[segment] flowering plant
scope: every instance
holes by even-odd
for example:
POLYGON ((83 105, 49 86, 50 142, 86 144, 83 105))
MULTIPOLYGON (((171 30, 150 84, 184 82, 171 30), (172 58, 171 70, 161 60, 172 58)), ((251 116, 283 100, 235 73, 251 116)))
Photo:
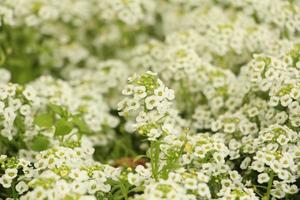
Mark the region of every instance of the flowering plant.
POLYGON ((288 0, 101 0, 0 0, 0 200, 164 200, 232 200, 274 200, 279 199, 300 200, 300 1, 288 0))

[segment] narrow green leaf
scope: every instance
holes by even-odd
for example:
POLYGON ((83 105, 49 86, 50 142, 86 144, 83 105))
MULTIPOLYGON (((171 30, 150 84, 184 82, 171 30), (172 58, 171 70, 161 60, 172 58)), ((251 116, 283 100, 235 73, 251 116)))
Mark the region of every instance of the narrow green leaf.
POLYGON ((15 119, 14 123, 19 130, 24 131, 25 129, 24 118, 19 115, 17 115, 17 117, 15 119))
POLYGON ((4 51, 0 46, 0 65, 4 64, 5 60, 6 60, 6 56, 4 51))

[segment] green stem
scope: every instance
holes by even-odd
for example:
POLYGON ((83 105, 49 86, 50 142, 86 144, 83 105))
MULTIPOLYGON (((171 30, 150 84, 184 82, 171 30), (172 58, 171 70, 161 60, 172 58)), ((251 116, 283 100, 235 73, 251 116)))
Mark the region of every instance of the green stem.
POLYGON ((270 194, 273 182, 274 177, 274 173, 275 172, 271 171, 270 176, 269 183, 268 181, 267 191, 264 196, 263 199, 264 200, 269 200, 270 198, 270 194))
POLYGON ((151 142, 150 153, 151 164, 152 172, 153 176, 155 180, 158 180, 158 171, 159 165, 158 167, 159 158, 160 148, 159 150, 160 145, 159 142, 155 141, 153 142, 151 142))
POLYGON ((124 198, 126 200, 128 199, 128 189, 122 181, 120 181, 119 185, 120 183, 120 188, 124 198))
POLYGON ((13 181, 11 186, 12 194, 14 200, 17 200, 18 196, 18 195, 15 189, 15 181, 13 181))
POLYGON ((267 187, 258 185, 253 185, 258 188, 267 189, 267 187))

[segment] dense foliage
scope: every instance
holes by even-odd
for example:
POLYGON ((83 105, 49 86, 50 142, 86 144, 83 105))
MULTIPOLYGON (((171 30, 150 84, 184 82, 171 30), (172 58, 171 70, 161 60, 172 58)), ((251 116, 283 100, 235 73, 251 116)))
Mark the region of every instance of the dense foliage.
POLYGON ((296 0, 0 0, 0 199, 43 200, 162 200, 195 200, 200 199, 243 200, 300 199, 300 1, 296 0))

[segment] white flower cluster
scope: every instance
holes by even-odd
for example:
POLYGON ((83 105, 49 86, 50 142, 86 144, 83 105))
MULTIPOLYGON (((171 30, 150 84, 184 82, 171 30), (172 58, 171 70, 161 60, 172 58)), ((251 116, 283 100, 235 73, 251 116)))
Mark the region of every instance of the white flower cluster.
MULTIPOLYGON (((118 0, 108 1, 106 0, 102 2, 95 0, 88 2, 81 0, 76 1, 68 0, 64 0, 58 3, 57 1, 53 0, 48 1, 42 0, 31 0, 27 1, 13 0, 5 0, 1 4, 1 15, 3 15, 4 23, 14 26, 19 26, 25 24, 28 26, 38 26, 46 22, 55 22, 59 20, 79 26, 94 17, 95 17, 110 21, 119 19, 130 25, 137 23, 138 20, 142 20, 145 15, 142 10, 145 6, 150 5, 149 7, 155 6, 142 0, 132 0, 126 1, 118 0), (102 14, 97 15, 98 11, 102 14)), ((148 12, 154 9, 147 8, 148 12)))
POLYGON ((167 135, 171 133, 174 133, 172 125, 173 120, 169 117, 176 114, 172 109, 172 105, 171 100, 175 99, 174 91, 165 86, 155 73, 148 71, 147 73, 140 76, 135 75, 129 78, 127 87, 122 91, 123 94, 129 96, 123 100, 118 104, 118 109, 121 115, 126 116, 128 112, 133 112, 137 113, 135 117, 136 121, 136 124, 134 124, 134 128, 142 135, 146 135, 150 140, 155 140, 162 135, 167 135))
POLYGON ((300 200, 300 1, 292 0, 114 0, 0 0, 0 199, 43 200, 47 199, 70 200, 195 200, 199 199, 210 200, 270 200, 283 199, 300 200))
POLYGON ((111 190, 111 186, 105 182, 109 180, 117 180, 121 171, 112 167, 95 162, 92 158, 93 148, 87 147, 77 147, 73 149, 64 147, 57 147, 38 153, 35 158, 36 160, 34 166, 30 166, 30 161, 18 160, 15 158, 8 158, 5 156, 1 156, 0 164, 5 171, 0 180, 3 187, 8 188, 14 183, 16 191, 19 195, 23 194, 20 199, 28 200, 31 199, 65 199, 69 198, 74 199, 96 199, 96 195, 109 192, 111 190), (18 176, 18 170, 20 174, 18 176))
POLYGON ((33 122, 32 115, 34 111, 36 106, 40 105, 39 99, 36 98, 36 94, 32 87, 29 86, 25 88, 19 85, 15 84, 7 83, 9 84, 0 84, 0 103, 1 129, 1 135, 9 140, 13 140, 11 139, 19 133, 18 129, 26 129, 22 131, 28 131, 28 133, 32 135, 34 133, 30 131, 30 126, 33 122))

